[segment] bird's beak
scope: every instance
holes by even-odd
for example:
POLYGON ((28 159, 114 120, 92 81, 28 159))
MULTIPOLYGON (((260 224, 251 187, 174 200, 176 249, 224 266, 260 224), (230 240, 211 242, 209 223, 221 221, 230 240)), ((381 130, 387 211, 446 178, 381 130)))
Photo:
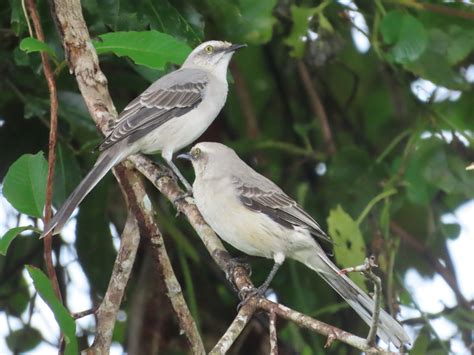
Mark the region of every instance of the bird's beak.
POLYGON ((190 153, 188 152, 186 153, 184 153, 177 156, 178 159, 189 160, 187 161, 192 161, 192 157, 190 153))
POLYGON ((247 44, 232 44, 231 46, 225 49, 225 51, 226 53, 238 51, 236 50, 247 47, 247 44))

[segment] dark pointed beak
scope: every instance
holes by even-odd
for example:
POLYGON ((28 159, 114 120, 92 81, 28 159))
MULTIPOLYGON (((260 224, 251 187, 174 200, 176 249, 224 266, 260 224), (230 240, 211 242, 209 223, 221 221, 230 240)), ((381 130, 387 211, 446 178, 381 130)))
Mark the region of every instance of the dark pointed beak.
POLYGON ((188 160, 188 161, 192 161, 192 157, 190 153, 188 152, 186 153, 180 154, 176 157, 179 159, 188 160))
POLYGON ((238 50, 239 49, 247 47, 247 44, 232 44, 231 46, 225 49, 226 54, 227 53, 230 52, 234 52, 238 50))

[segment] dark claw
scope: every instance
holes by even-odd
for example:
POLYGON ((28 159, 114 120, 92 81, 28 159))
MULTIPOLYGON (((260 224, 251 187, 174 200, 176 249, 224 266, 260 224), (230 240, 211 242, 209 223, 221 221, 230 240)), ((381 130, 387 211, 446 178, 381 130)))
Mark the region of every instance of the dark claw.
MULTIPOLYGON (((193 197, 193 192, 191 191, 186 191, 181 194, 172 201, 173 205, 176 205, 179 201, 184 200, 189 197, 193 197)), ((176 215, 174 216, 177 217, 179 216, 181 212, 180 212, 178 208, 176 215)))
POLYGON ((241 300, 237 307, 237 311, 239 311, 252 297, 260 298, 264 297, 267 290, 267 286, 263 285, 259 286, 261 287, 249 289, 239 291, 238 295, 241 300))

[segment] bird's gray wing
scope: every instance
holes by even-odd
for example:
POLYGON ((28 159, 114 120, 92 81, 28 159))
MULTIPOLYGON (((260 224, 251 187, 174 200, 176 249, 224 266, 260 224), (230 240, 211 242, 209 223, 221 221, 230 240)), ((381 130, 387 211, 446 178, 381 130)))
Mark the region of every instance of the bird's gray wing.
POLYGON ((233 177, 232 181, 237 191, 238 197, 245 207, 251 210, 262 213, 266 215, 276 222, 288 228, 293 228, 297 227, 306 229, 314 236, 331 243, 333 242, 320 227, 318 223, 307 213, 291 198, 287 195, 277 186, 271 183, 274 186, 269 186, 270 181, 266 179, 262 181, 264 186, 257 186, 257 183, 243 182, 239 177, 233 177))
POLYGON ((116 125, 99 147, 100 151, 104 150, 121 141, 128 137, 128 143, 134 142, 171 119, 185 114, 200 104, 203 99, 208 82, 208 76, 204 71, 196 69, 180 69, 161 78, 153 84, 139 96, 127 105, 120 115, 116 125))

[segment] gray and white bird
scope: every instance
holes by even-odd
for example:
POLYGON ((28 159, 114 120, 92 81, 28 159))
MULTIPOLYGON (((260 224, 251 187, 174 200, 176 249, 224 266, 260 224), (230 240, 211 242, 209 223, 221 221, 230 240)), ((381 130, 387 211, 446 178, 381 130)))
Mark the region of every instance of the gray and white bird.
MULTIPOLYGON (((274 183, 254 170, 238 157, 232 149, 222 144, 204 142, 196 145, 188 153, 177 156, 191 161, 195 171, 195 180, 193 184, 193 193, 196 204, 204 219, 223 240, 247 254, 273 259, 274 265, 267 279, 257 290, 260 295, 264 293, 278 269, 287 257, 296 260, 318 273, 359 315, 370 326, 374 307, 374 301, 332 263, 317 241, 331 241, 316 221, 274 183)), ((387 343, 391 342, 398 347, 411 341, 402 326, 385 311, 381 309, 377 335, 387 343)))
POLYGON ((99 147, 100 155, 95 165, 69 197, 45 228, 41 238, 51 231, 55 234, 59 233, 77 206, 110 169, 130 155, 141 152, 147 154, 160 152, 163 158, 189 191, 191 187, 184 178, 172 161, 174 153, 196 140, 210 125, 224 106, 228 94, 227 71, 228 65, 235 51, 246 46, 219 41, 208 41, 197 46, 187 58, 181 68, 162 77, 155 82, 140 95, 126 106, 119 116, 114 128, 99 147))

